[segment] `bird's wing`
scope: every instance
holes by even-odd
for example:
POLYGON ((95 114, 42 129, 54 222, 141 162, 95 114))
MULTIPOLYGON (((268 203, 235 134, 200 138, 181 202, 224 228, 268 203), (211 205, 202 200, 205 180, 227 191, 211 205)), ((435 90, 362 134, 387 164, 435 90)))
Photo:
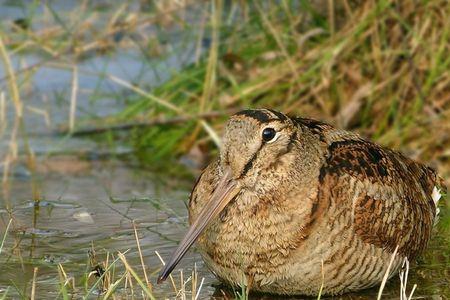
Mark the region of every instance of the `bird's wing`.
POLYGON ((436 212, 436 206, 432 196, 438 179, 434 170, 405 157, 399 153, 381 147, 375 144, 360 139, 332 142, 328 149, 328 157, 320 172, 319 199, 331 205, 351 210, 352 228, 363 241, 391 251, 399 245, 399 253, 412 257, 421 252, 426 245, 430 237, 436 212))

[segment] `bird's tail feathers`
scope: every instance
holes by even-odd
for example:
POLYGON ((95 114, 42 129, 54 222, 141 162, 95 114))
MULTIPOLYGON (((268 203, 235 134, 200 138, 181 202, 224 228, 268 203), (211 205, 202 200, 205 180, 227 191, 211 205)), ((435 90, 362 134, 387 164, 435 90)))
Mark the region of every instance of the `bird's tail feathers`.
POLYGON ((437 180, 439 183, 435 186, 434 187, 432 193, 432 198, 434 202, 436 209, 436 211, 434 223, 436 225, 439 219, 440 208, 439 207, 439 201, 447 192, 447 188, 443 179, 444 178, 438 177, 437 180))

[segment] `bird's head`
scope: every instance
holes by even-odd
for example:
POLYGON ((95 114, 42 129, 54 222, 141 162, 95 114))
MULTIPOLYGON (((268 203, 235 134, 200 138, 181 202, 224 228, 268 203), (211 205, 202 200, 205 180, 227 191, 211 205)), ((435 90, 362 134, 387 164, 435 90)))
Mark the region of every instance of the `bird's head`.
POLYGON ((220 163, 221 169, 224 173, 228 170, 232 179, 237 182, 243 187, 251 187, 255 184, 255 180, 269 172, 273 171, 273 167, 281 162, 284 156, 289 153, 298 146, 300 128, 288 117, 280 112, 264 109, 256 110, 244 110, 232 116, 229 120, 225 128, 220 156, 220 163))

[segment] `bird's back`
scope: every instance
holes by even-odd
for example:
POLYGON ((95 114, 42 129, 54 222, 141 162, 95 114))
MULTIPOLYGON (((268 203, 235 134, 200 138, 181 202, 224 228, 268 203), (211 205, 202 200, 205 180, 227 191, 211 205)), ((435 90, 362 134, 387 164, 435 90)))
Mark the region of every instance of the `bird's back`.
POLYGON ((311 129, 315 134, 327 144, 326 159, 320 170, 319 183, 319 201, 333 201, 337 203, 343 201, 352 205, 352 220, 355 232, 366 242, 391 251, 398 245, 399 251, 411 258, 421 252, 428 242, 437 212, 437 193, 445 189, 443 181, 433 169, 411 159, 398 152, 382 147, 372 142, 362 139, 359 135, 346 131, 337 129, 330 125, 310 119, 296 118, 295 120, 311 129), (349 189, 353 181, 360 189, 349 189), (335 195, 327 195, 332 191, 335 195))

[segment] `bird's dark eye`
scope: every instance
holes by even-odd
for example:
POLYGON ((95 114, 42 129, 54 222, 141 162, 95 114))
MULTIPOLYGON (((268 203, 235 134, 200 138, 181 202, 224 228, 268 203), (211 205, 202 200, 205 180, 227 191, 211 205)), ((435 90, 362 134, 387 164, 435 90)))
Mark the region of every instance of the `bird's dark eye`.
POLYGON ((270 141, 275 137, 276 133, 275 129, 268 127, 269 128, 265 128, 262 132, 262 138, 265 142, 269 142, 270 141))

